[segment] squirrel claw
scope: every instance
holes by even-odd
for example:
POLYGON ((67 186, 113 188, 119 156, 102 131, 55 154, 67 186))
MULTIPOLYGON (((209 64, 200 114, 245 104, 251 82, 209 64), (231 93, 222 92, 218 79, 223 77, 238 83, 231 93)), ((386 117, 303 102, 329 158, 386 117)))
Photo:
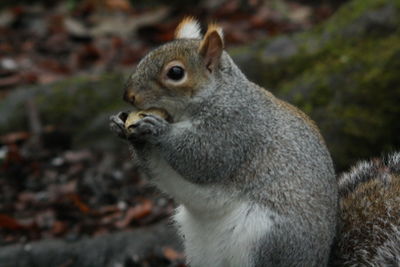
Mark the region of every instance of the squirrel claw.
POLYGON ((169 125, 167 121, 160 117, 150 114, 145 117, 129 127, 133 130, 130 137, 131 139, 147 141, 151 143, 157 143, 157 138, 161 135, 168 129, 169 125))
POLYGON ((124 117, 126 121, 127 113, 123 112, 121 112, 116 115, 111 116, 109 120, 110 120, 110 130, 118 135, 118 137, 125 139, 127 138, 127 132, 125 128, 124 121, 124 117))

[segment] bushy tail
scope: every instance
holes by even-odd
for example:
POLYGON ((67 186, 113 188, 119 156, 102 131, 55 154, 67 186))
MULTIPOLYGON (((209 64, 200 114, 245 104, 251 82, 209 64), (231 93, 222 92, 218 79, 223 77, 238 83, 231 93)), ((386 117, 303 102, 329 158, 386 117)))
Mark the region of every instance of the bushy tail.
POLYGON ((374 159, 369 162, 361 162, 351 169, 351 171, 340 176, 338 181, 339 185, 340 203, 340 219, 341 219, 337 242, 333 256, 335 266, 400 266, 400 153, 394 153, 386 158, 380 159, 374 159))

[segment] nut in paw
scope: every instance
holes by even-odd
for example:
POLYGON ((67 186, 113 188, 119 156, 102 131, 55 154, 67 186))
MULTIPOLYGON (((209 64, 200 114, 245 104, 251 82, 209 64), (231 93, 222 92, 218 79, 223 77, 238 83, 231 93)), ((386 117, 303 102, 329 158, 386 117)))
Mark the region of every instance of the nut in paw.
POLYGON ((150 142, 155 141, 154 139, 162 134, 169 127, 169 123, 167 123, 172 121, 172 119, 166 111, 158 109, 153 108, 144 111, 132 112, 128 114, 124 122, 124 126, 127 137, 132 140, 148 141, 150 142))

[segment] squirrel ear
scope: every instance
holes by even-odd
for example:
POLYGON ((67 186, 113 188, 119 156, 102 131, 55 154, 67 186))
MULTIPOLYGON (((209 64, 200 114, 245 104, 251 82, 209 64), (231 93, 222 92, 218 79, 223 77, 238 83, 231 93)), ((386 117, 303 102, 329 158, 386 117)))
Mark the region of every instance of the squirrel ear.
POLYGON ((200 33, 201 30, 198 22, 194 17, 188 16, 187 15, 180 23, 177 28, 175 32, 175 39, 201 39, 202 37, 200 33))
POLYGON ((221 28, 215 24, 210 24, 208 29, 200 45, 199 52, 203 58, 207 68, 210 72, 214 70, 219 63, 219 62, 224 46, 222 28, 221 28))

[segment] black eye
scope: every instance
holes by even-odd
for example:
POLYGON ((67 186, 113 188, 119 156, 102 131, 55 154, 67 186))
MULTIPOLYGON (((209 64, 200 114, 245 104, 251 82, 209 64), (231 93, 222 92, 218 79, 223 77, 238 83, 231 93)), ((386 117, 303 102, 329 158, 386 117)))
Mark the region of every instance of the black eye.
POLYGON ((178 66, 174 66, 170 68, 167 73, 167 77, 173 80, 177 81, 183 78, 184 76, 184 69, 182 67, 178 66))

